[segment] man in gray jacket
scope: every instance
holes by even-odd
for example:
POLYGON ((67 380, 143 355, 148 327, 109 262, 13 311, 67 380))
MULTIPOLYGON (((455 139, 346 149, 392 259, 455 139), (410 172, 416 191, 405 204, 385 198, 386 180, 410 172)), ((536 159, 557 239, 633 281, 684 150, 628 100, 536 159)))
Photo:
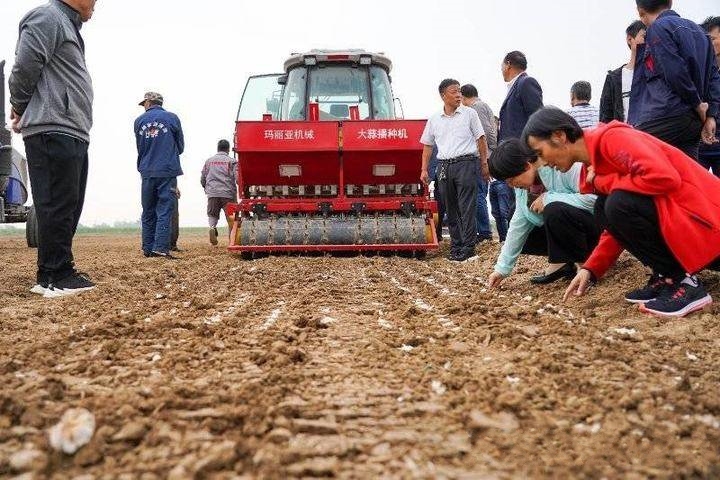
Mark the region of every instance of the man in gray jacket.
POLYGON ((93 88, 85 61, 85 45, 79 30, 92 16, 96 0, 51 0, 46 4, 31 11, 20 21, 15 63, 9 81, 12 127, 15 132, 23 135, 28 163, 33 199, 37 215, 39 240, 37 284, 30 290, 49 298, 77 293, 94 288, 93 282, 75 270, 72 251, 72 242, 83 207, 87 177, 89 134, 92 124, 93 88))
POLYGON ((201 183, 208 198, 207 211, 209 226, 209 237, 212 245, 218 245, 218 236, 217 227, 219 220, 220 211, 225 209, 228 203, 236 202, 237 196, 237 165, 235 159, 229 155, 230 145, 228 141, 223 139, 218 142, 217 154, 207 160, 204 165, 201 176, 201 183))
MULTIPOLYGON (((473 108, 478 114, 482 126, 485 133, 488 146, 488 159, 497 147, 497 131, 494 114, 488 104, 481 100, 479 97, 477 88, 471 84, 467 84, 461 87, 462 101, 463 105, 473 108)), ((477 243, 492 240, 492 233, 490 225, 487 201, 489 181, 478 175, 479 188, 478 189, 476 222, 477 224, 477 243)))

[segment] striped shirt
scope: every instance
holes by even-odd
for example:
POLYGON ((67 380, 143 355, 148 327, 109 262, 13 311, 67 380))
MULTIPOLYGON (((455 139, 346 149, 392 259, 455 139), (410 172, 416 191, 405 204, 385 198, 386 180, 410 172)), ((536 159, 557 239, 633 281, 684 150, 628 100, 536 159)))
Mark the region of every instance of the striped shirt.
POLYGON ((595 127, 599 121, 599 110, 598 108, 587 103, 577 104, 567 111, 577 122, 581 128, 588 128, 595 127))

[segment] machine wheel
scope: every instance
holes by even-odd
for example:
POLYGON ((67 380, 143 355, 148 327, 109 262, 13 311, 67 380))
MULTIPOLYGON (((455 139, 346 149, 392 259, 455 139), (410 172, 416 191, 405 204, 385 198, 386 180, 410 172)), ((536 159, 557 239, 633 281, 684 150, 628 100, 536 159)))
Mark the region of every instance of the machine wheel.
POLYGON ((38 248, 38 228, 36 212, 34 206, 31 206, 28 212, 26 223, 26 238, 27 244, 29 248, 38 248))

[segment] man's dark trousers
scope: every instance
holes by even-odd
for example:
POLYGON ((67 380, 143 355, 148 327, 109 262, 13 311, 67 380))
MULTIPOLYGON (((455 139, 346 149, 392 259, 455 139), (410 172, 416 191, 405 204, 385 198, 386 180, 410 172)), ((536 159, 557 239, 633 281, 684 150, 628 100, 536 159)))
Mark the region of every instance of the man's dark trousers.
POLYGON ((171 249, 177 249, 177 243, 179 236, 179 201, 177 187, 177 177, 175 177, 175 183, 173 187, 174 189, 175 196, 173 204, 173 213, 171 217, 171 231, 169 243, 171 249))
POLYGON ((436 226, 436 235, 439 242, 443 241, 443 226, 444 224, 446 211, 445 204, 440 191, 439 182, 437 178, 433 178, 436 187, 434 191, 434 198, 437 203, 438 211, 438 220, 436 226))
POLYGON ((477 207, 477 199, 479 172, 479 161, 477 157, 468 157, 468 159, 448 164, 446 168, 446 178, 439 180, 439 186, 442 198, 445 204, 448 220, 448 224, 451 240, 451 255, 458 257, 469 257, 474 255, 477 233, 476 221, 477 207))
POLYGON ((176 197, 174 190, 176 177, 155 178, 142 178, 141 200, 143 209, 142 216, 142 249, 146 255, 152 252, 163 253, 169 253, 169 248, 171 231, 171 219, 174 209, 176 197))
POLYGON ((476 218, 477 234, 479 237, 490 238, 492 237, 492 232, 490 226, 487 197, 488 198, 489 182, 481 177, 478 179, 478 188, 477 207, 476 218))
POLYGON ((74 261, 72 251, 72 242, 78 225, 84 202, 88 170, 88 143, 69 135, 54 133, 46 133, 24 138, 33 199, 38 223, 38 266, 37 279, 38 283, 54 283, 74 273, 74 261))
POLYGON ((696 112, 691 111, 684 114, 677 116, 648 121, 636 126, 636 128, 653 136, 681 150, 687 155, 697 161, 699 158, 699 147, 702 128, 702 122, 696 112))
POLYGON ((492 216, 494 217, 500 241, 504 243, 508 230, 510 221, 514 213, 515 207, 515 197, 513 189, 503 181, 493 180, 489 186, 489 194, 492 216))

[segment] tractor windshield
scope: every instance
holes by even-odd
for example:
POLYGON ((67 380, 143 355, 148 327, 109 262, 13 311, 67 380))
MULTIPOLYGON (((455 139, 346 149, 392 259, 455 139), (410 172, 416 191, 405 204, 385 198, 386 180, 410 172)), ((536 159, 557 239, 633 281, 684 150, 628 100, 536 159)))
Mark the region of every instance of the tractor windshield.
POLYGON ((370 118, 368 77, 367 70, 360 68, 354 68, 347 65, 315 67, 310 71, 309 86, 309 102, 319 103, 320 120, 337 120, 350 119, 350 106, 358 106, 360 119, 366 119, 370 118))
POLYGON ((282 88, 278 81, 280 74, 263 75, 255 76, 249 78, 244 91, 239 109, 237 119, 247 121, 249 120, 254 121, 262 120, 264 114, 271 114, 273 120, 279 120, 279 114, 282 88))
POLYGON ((373 109, 373 118, 376 120, 386 120, 395 118, 394 109, 394 102, 389 77, 385 69, 377 66, 372 66, 370 70, 371 85, 372 89, 373 109))
POLYGON ((385 69, 375 65, 369 67, 341 64, 291 68, 287 75, 282 96, 282 102, 279 113, 280 119, 290 121, 307 119, 307 103, 315 103, 319 104, 320 120, 333 121, 350 119, 350 107, 357 106, 359 111, 359 118, 365 120, 369 119, 384 120, 395 118, 393 98, 389 77, 385 69))
POLYGON ((284 92, 282 102, 282 114, 281 118, 284 120, 306 120, 306 97, 307 69, 303 67, 293 69, 289 71, 287 81, 284 92))

